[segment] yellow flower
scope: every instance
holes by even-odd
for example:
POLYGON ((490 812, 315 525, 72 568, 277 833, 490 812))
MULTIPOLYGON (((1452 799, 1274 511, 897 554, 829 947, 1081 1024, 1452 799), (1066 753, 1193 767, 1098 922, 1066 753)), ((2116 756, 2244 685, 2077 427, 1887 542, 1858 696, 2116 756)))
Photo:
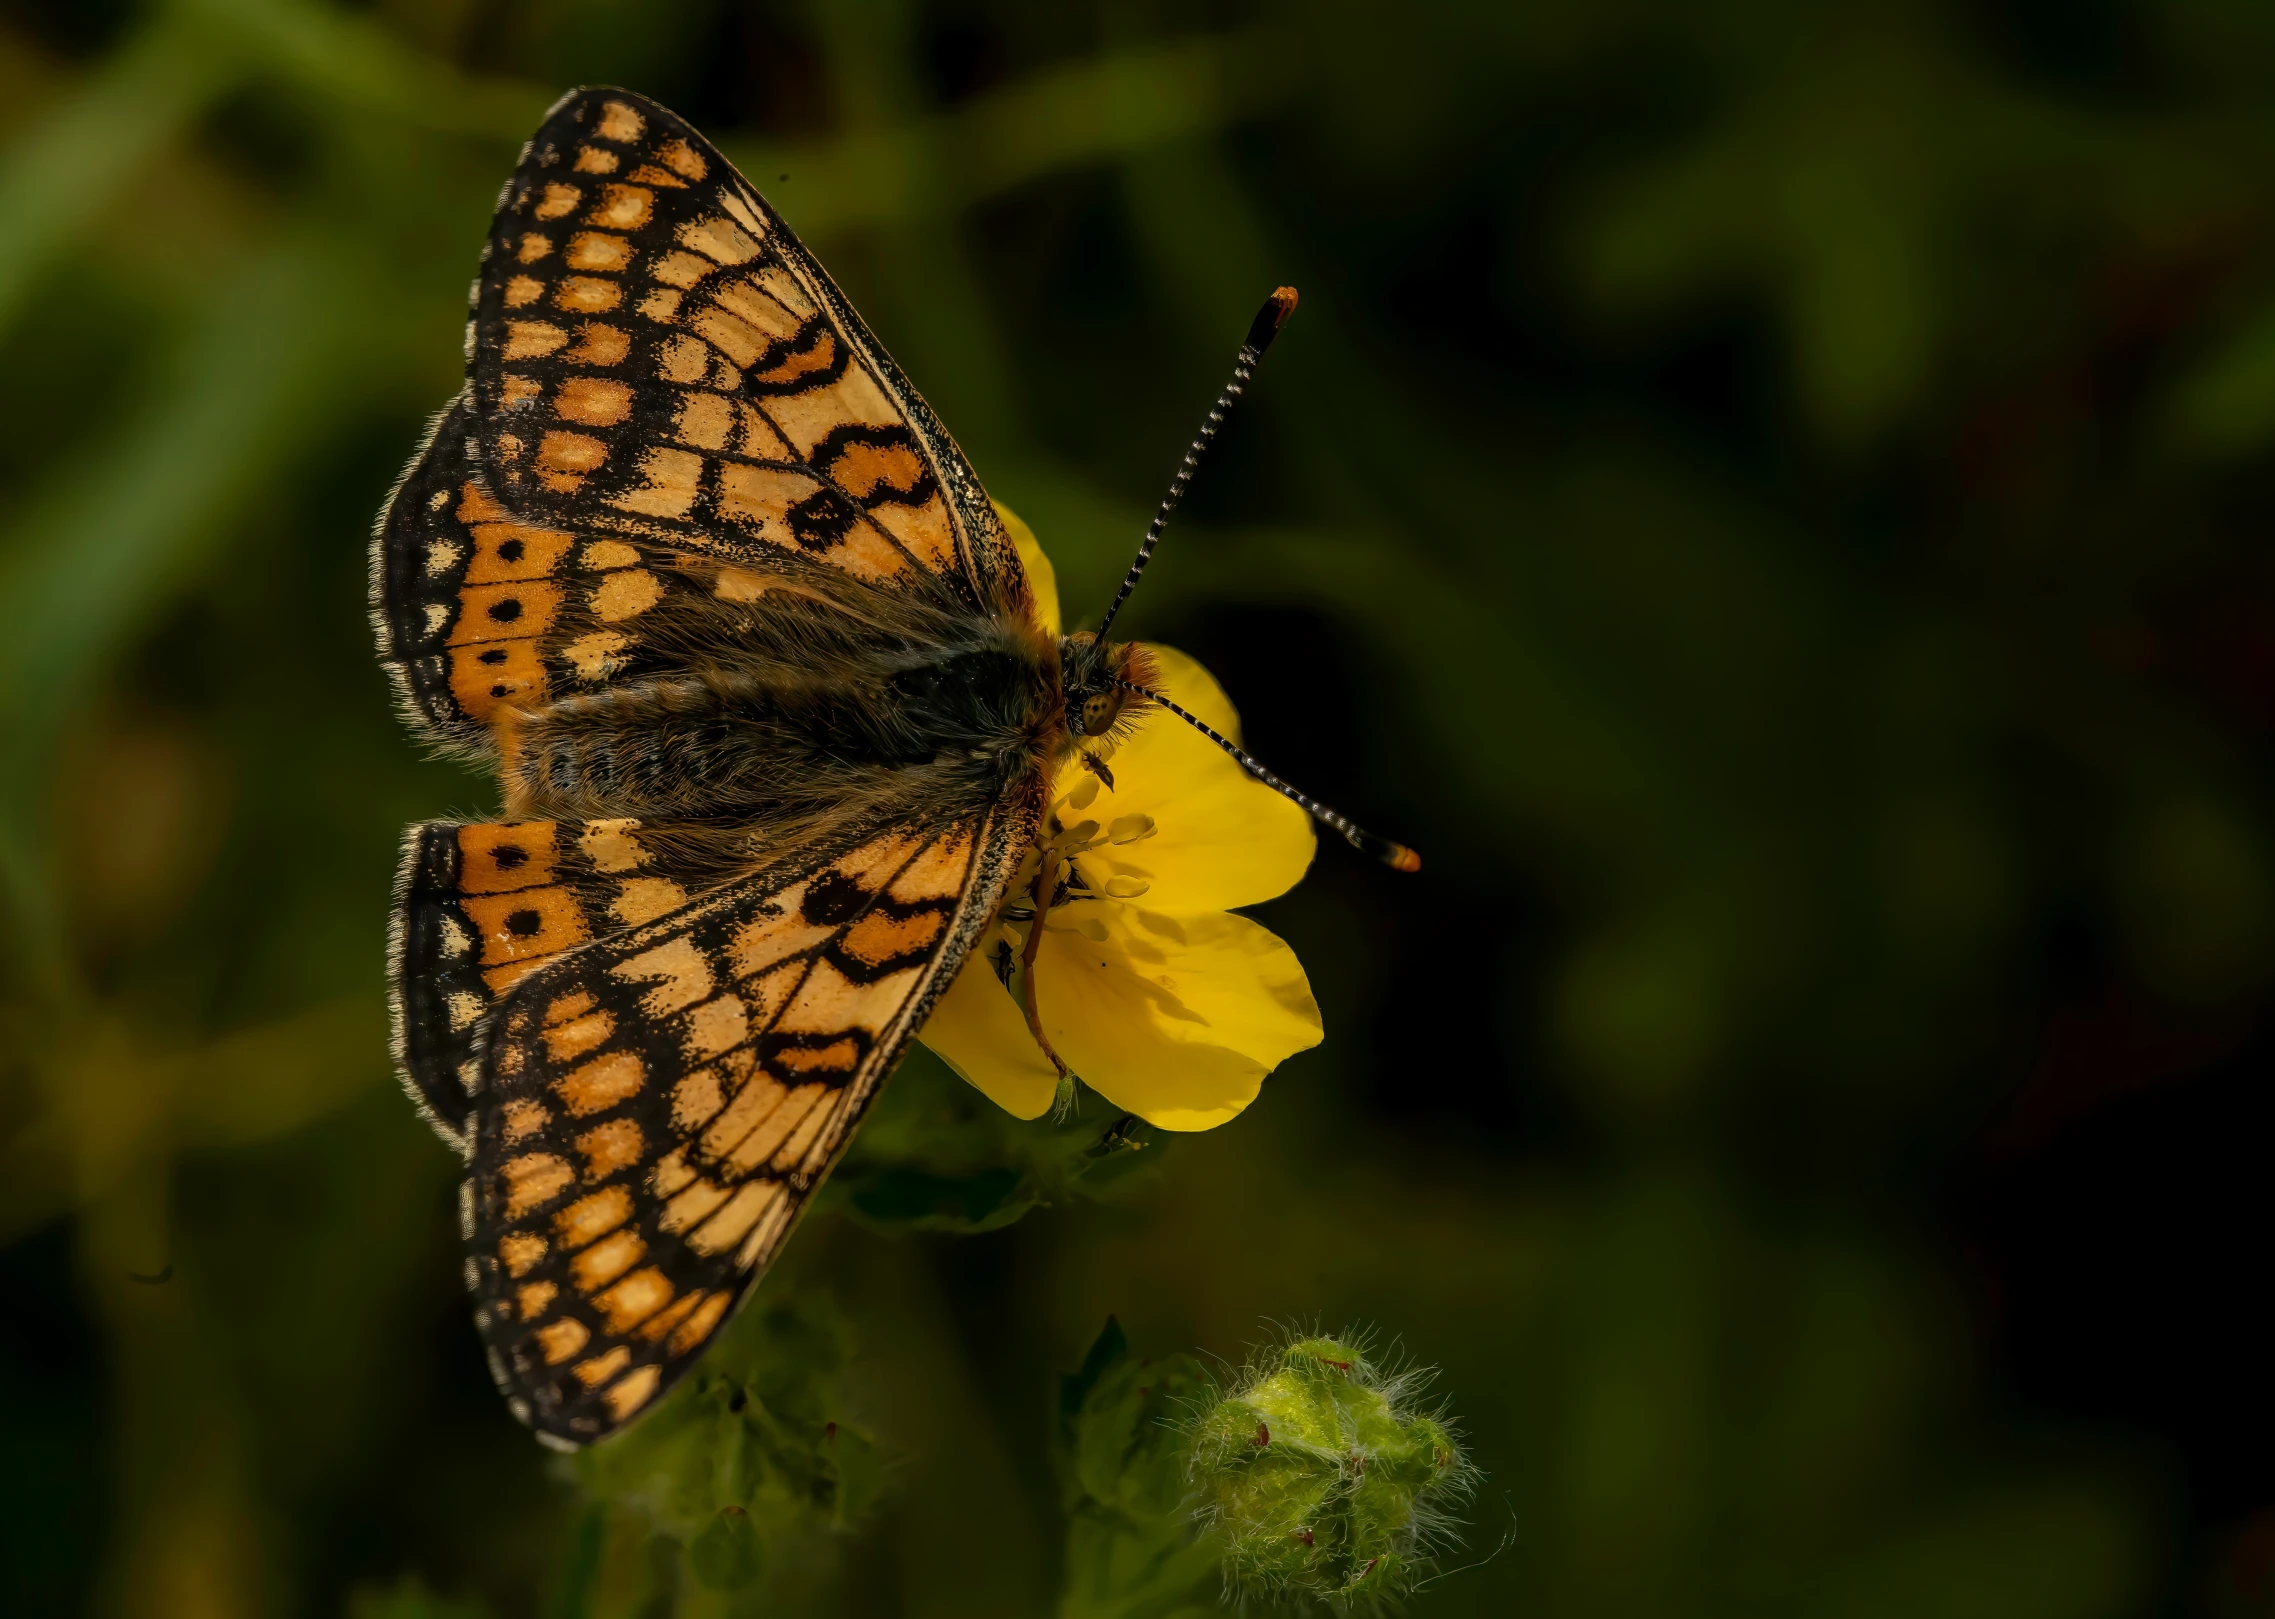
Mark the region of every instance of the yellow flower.
MULTIPOLYGON (((1301 878, 1316 848, 1310 817, 1288 799, 1255 781, 1207 738, 1158 708, 1142 716, 1111 756, 1112 787, 1079 765, 1060 772, 1042 833, 1006 903, 919 1036, 961 1076, 1015 1116, 1034 1119, 1051 1107, 1058 1091, 1058 1071, 1029 1031, 1022 995, 1030 995, 1043 1033, 1069 1070, 1115 1105, 1172 1130, 1202 1130, 1227 1121, 1256 1097, 1266 1074, 1289 1055, 1319 1043, 1323 1028, 1306 977, 1292 950, 1270 931, 1230 910, 1276 897, 1301 878), (1060 872, 1059 901, 1039 920, 1031 910, 1034 881, 1046 860, 1060 872), (1044 933, 1025 972, 1029 931, 1039 924, 1044 933)), ((1160 691, 1220 731, 1237 739, 1238 717, 1219 685, 1192 658, 1152 645, 1160 691)), ((1060 624, 1053 571, 1024 524, 1003 510, 1037 594, 1039 612, 1054 635, 1060 624)))

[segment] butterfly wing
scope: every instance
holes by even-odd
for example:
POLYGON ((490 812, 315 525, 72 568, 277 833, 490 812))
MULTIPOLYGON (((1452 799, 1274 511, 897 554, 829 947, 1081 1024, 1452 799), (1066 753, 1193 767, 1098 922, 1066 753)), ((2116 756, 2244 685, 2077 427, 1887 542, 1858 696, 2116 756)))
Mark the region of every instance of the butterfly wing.
POLYGON ((672 546, 820 566, 897 588, 944 591, 984 609, 1025 595, 1018 557, 961 452, 784 222, 703 137, 669 111, 624 90, 573 91, 551 110, 501 196, 475 293, 468 359, 472 412, 498 498, 543 520, 638 535, 672 546))
POLYGON ((373 545, 371 607, 382 663, 394 681, 400 706, 413 727, 447 750, 476 757, 494 751, 493 725, 506 713, 536 708, 555 698, 681 663, 652 632, 665 623, 686 624, 691 606, 716 595, 720 570, 688 570, 682 559, 620 536, 594 535, 589 524, 526 521, 497 499, 485 474, 473 407, 464 395, 442 412, 383 512, 373 545))
POLYGON ((422 1112, 447 1141, 464 1152, 469 1117, 483 1084, 479 1043, 483 1020, 511 985, 569 949, 666 915, 719 881, 716 830, 647 825, 629 818, 585 821, 425 822, 407 828, 397 882, 388 971, 395 1051, 400 1077, 422 1112))
POLYGON ((1031 834, 1032 804, 931 827, 898 826, 727 886, 652 923, 564 953, 512 984, 485 1026, 485 1089, 472 1105, 467 1210, 470 1282, 494 1372, 516 1413, 553 1442, 576 1446, 605 1435, 645 1408, 684 1371, 769 1263, 905 1046, 991 913, 1031 834))

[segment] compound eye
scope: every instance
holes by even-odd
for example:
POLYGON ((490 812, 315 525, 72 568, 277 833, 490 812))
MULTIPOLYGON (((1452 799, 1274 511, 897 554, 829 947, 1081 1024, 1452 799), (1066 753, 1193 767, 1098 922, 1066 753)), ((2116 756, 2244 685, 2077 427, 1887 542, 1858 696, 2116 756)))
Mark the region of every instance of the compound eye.
POLYGON ((1116 712, 1120 706, 1115 696, 1102 693, 1087 697, 1082 706, 1083 730, 1087 735, 1100 735, 1110 726, 1116 712))

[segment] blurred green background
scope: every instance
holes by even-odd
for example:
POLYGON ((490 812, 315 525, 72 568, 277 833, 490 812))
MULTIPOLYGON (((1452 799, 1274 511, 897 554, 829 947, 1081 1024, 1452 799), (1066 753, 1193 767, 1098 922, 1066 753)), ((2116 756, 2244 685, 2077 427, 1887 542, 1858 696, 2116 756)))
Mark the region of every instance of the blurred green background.
MULTIPOLYGON (((490 805, 484 781, 420 757, 393 717, 364 618, 365 532, 426 417, 457 387, 465 284, 517 146, 562 87, 614 81, 659 97, 715 136, 797 227, 1058 566, 1071 620, 1097 613, 1263 291, 1291 281, 1304 301, 1122 624, 1212 665, 1274 768, 1427 857, 1407 880, 1334 849, 1266 918, 1308 963, 1329 1029, 1235 1124, 1169 1144, 1109 1202, 1063 1199, 987 1235, 895 1234, 835 1208, 803 1229, 781 1287, 840 1312, 864 1424, 890 1459, 883 1503, 788 1612, 996 1616, 1054 1612, 1066 1533, 1050 1463, 1053 1386, 1114 1311, 1140 1349, 1239 1355, 1267 1319, 1373 1322, 1443 1373, 1487 1483, 1471 1514, 1474 1567, 1416 1598, 1426 1615, 2275 1614, 2275 1336, 2266 1325, 2275 825, 2275 10, 2238 0, 1087 3, 681 0, 5 0, 0 40, 0 1606, 17 1615, 568 1614, 577 1489, 507 1416, 484 1371, 457 1280, 453 1164, 388 1078, 380 945, 400 824, 490 805)), ((912 1147, 954 1083, 913 1063, 874 1128, 912 1147)))

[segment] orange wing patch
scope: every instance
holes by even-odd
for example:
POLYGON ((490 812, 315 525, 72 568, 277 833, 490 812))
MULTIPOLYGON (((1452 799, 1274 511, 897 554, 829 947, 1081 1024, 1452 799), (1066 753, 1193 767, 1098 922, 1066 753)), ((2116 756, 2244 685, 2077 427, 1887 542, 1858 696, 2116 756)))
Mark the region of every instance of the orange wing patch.
MULTIPOLYGON (((475 1118, 472 1256, 486 1335, 510 1399, 541 1432, 578 1444, 609 1431, 668 1387, 770 1260, 832 1163, 1000 885, 1008 840, 972 826, 887 832, 799 873, 749 880, 651 925, 556 958, 504 996, 489 1046, 496 1087, 475 1118)), ((589 823, 577 833, 577 859, 626 867, 616 824, 589 823)), ((466 900, 490 908, 516 902, 511 893, 466 900)), ((550 850, 565 869, 567 841, 557 831, 550 850)), ((539 840, 529 838, 528 870, 540 866, 539 840)))

